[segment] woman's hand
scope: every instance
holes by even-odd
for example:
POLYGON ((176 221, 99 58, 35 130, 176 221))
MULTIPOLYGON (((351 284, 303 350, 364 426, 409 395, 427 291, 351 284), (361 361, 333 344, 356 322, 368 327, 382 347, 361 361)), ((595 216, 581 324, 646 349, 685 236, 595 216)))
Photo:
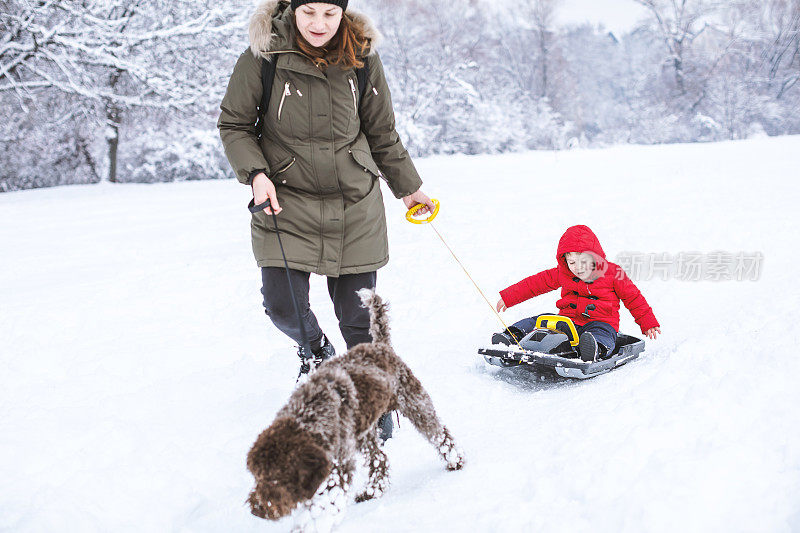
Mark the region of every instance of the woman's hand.
POLYGON ((500 298, 496 305, 496 308, 498 312, 503 312, 507 310, 507 307, 502 298, 500 298))
POLYGON ((646 331, 645 335, 652 340, 656 339, 657 335, 661 333, 660 327, 653 327, 646 331))
POLYGON ((271 207, 264 208, 266 214, 271 215, 274 208, 275 215, 279 214, 282 210, 278 202, 275 186, 267 177, 265 173, 260 173, 252 179, 252 188, 255 205, 259 205, 266 202, 269 199, 271 207))
POLYGON ((423 215, 433 213, 435 209, 435 207, 430 198, 420 190, 402 199, 407 209, 410 209, 416 205, 421 204, 425 206, 415 213, 418 215, 423 215))

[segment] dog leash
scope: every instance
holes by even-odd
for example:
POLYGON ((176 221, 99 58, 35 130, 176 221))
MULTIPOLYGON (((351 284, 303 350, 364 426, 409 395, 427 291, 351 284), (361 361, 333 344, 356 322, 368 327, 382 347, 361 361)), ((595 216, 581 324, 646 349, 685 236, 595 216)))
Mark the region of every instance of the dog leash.
MULTIPOLYGON (((312 354, 308 338, 296 298, 291 280, 288 263, 282 242, 281 236, 278 225, 277 216, 272 208, 272 217, 284 263, 287 280, 291 297, 298 321, 302 343, 301 346, 306 354, 312 354)), ((269 197, 266 202, 256 205, 254 199, 250 201, 248 208, 251 213, 257 213, 272 205, 269 197)), ((302 369, 298 379, 302 374, 302 369)))
POLYGON ((522 348, 519 344, 519 340, 509 329, 505 322, 475 281, 461 261, 458 258, 441 234, 432 223, 438 214, 440 207, 440 202, 436 199, 430 199, 435 208, 432 214, 428 217, 424 219, 415 218, 416 213, 426 205, 424 204, 418 204, 409 209, 406 214, 406 219, 411 223, 430 226, 464 272, 497 318, 518 346, 522 348))

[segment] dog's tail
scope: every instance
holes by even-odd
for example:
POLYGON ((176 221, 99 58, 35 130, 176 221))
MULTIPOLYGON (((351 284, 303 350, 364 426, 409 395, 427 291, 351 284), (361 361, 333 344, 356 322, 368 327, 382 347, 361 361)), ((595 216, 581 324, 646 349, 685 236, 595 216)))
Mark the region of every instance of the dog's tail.
POLYGON ((390 343, 390 338, 388 316, 388 303, 384 303, 382 299, 376 294, 374 290, 365 288, 358 291, 358 294, 362 301, 362 306, 370 310, 370 333, 374 342, 379 343, 390 343))

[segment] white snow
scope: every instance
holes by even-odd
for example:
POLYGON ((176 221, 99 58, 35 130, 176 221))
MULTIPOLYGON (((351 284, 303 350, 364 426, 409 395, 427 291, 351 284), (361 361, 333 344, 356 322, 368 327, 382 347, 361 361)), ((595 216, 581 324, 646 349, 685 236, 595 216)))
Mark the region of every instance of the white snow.
MULTIPOLYGON (((394 345, 425 385, 467 460, 464 471, 450 472, 406 420, 386 447, 392 470, 391 484, 382 499, 349 506, 338 531, 698 531, 797 531, 800 527, 800 419, 798 295, 796 287, 800 136, 739 142, 473 157, 439 157, 418 161, 427 193, 443 202, 436 226, 491 300, 506 285, 553 265, 557 241, 567 226, 584 222, 594 229, 612 261, 619 252, 762 252, 765 260, 759 281, 691 282, 655 279, 637 281, 661 322, 664 334, 636 362, 587 382, 541 380, 532 374, 489 367, 475 352, 501 326, 430 227, 407 224, 401 203, 386 195, 392 260, 378 275, 379 293, 391 303, 394 345)), ((244 462, 249 447, 291 393, 298 365, 292 344, 267 322, 260 305, 259 273, 250 254, 248 189, 228 180, 171 184, 79 186, 0 194, 0 480, 0 532, 154 532, 287 531, 291 525, 252 518, 244 502, 253 482, 244 462)), ((323 278, 313 278, 312 303, 338 350, 343 350, 323 278)), ((555 292, 506 311, 508 321, 554 309, 555 292)), ((623 308, 622 331, 640 333, 623 308)))

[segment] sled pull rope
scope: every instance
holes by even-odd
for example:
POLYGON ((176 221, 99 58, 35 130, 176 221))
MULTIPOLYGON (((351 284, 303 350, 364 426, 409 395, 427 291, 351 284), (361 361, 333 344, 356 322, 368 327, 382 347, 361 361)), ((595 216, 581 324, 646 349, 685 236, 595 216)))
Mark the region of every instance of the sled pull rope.
POLYGON ((439 232, 432 223, 433 219, 438 215, 440 203, 436 198, 431 200, 435 207, 435 211, 427 218, 421 220, 413 218, 417 211, 424 207, 424 204, 419 204, 409 209, 406 215, 406 219, 411 222, 417 224, 425 224, 430 226, 450 253, 483 298, 494 314, 503 326, 505 331, 507 331, 518 346, 522 349, 519 341, 514 334, 510 332, 507 325, 500 315, 474 280, 466 268, 453 251, 439 232))

